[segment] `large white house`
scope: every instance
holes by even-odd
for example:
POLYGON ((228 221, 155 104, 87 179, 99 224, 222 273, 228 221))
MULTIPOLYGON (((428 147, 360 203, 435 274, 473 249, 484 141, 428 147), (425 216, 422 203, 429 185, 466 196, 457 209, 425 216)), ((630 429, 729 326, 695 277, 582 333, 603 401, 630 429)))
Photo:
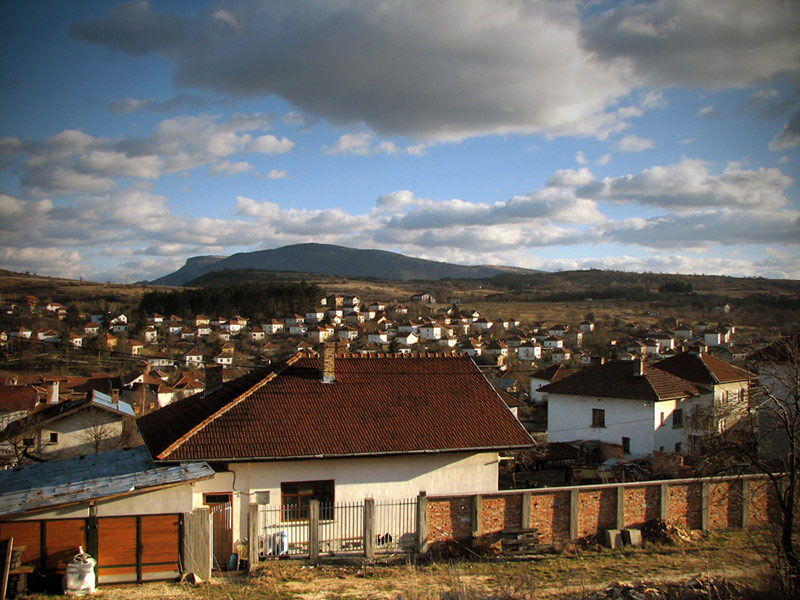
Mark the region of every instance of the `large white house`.
POLYGON ((212 499, 228 498, 232 504, 234 539, 247 538, 247 508, 257 494, 269 504, 284 508, 295 503, 307 506, 310 499, 337 503, 373 498, 377 500, 415 497, 422 489, 429 494, 470 493, 497 491, 499 451, 531 446, 532 440, 469 357, 449 355, 383 356, 334 355, 331 346, 324 347, 321 359, 298 354, 273 371, 262 370, 227 383, 213 392, 186 398, 138 419, 139 428, 153 458, 160 464, 204 460, 215 466, 215 477, 194 489, 194 506, 200 506, 212 499))
POLYGON ((730 427, 734 423, 725 421, 718 409, 733 403, 747 403, 747 389, 751 374, 708 355, 684 353, 649 366, 640 360, 613 362, 585 368, 570 376, 539 388, 538 393, 548 395, 548 438, 552 443, 580 440, 598 440, 622 445, 626 452, 635 455, 649 455, 655 450, 680 453, 690 451, 700 438, 711 432, 730 427))

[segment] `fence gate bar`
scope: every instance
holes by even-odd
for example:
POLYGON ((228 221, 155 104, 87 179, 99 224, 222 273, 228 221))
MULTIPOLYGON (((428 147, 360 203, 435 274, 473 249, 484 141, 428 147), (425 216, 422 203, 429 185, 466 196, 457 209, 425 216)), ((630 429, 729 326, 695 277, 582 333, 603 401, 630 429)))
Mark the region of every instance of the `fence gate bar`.
POLYGON ((417 503, 415 498, 407 499, 375 501, 371 499, 356 502, 322 503, 313 500, 305 505, 272 505, 260 506, 258 511, 259 551, 262 556, 307 556, 313 561, 319 556, 370 556, 374 553, 414 552, 416 547, 416 517, 417 503))

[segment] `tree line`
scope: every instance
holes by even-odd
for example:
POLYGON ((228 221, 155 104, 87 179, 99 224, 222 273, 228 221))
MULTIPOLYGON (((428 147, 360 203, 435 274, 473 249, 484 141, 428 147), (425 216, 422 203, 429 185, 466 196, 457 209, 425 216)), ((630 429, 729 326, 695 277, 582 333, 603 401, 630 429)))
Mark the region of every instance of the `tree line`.
POLYGON ((169 291, 154 291, 145 293, 141 298, 139 309, 144 314, 156 313, 186 317, 199 314, 232 316, 239 315, 249 318, 281 317, 296 313, 303 314, 316 306, 325 293, 319 286, 305 282, 293 282, 274 281, 270 282, 246 282, 223 286, 192 288, 169 291))

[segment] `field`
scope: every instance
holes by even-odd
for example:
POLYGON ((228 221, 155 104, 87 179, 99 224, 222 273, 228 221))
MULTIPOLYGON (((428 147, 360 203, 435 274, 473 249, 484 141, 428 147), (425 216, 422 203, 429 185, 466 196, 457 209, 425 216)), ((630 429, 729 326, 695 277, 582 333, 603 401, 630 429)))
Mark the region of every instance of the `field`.
MULTIPOLYGON (((696 576, 721 578, 738 586, 741 600, 763 597, 767 583, 768 565, 758 550, 764 541, 759 532, 717 532, 680 546, 646 544, 641 547, 612 550, 591 546, 520 560, 478 559, 416 564, 398 558, 393 562, 361 563, 325 563, 315 568, 300 561, 274 561, 263 563, 253 576, 219 577, 195 587, 186 584, 166 583, 102 587, 94 597, 100 600, 137 600, 176 599, 238 600, 341 599, 373 598, 383 600, 494 600, 590 598, 593 593, 617 582, 647 582, 652 589, 666 589, 667 584, 678 582, 681 589, 696 576)), ((716 593, 709 596, 722 600, 727 597, 716 593)), ((32 599, 41 600, 47 596, 28 596, 32 599)))

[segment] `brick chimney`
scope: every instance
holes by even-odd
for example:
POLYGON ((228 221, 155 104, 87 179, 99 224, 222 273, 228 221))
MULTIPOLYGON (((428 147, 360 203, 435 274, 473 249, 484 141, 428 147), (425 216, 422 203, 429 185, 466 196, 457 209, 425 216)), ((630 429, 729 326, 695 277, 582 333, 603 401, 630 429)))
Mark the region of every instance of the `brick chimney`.
POLYGON ((54 381, 48 383, 46 387, 47 391, 47 398, 46 400, 47 404, 57 404, 59 401, 59 381, 54 381))
POLYGON ((634 371, 634 376, 644 376, 644 358, 638 358, 633 361, 634 371))
POLYGON ((223 383, 223 365, 207 365, 205 369, 205 393, 210 393, 222 387, 223 383))
POLYGON ((336 349, 335 344, 324 344, 321 353, 321 379, 323 383, 331 383, 335 381, 335 355, 336 349))

